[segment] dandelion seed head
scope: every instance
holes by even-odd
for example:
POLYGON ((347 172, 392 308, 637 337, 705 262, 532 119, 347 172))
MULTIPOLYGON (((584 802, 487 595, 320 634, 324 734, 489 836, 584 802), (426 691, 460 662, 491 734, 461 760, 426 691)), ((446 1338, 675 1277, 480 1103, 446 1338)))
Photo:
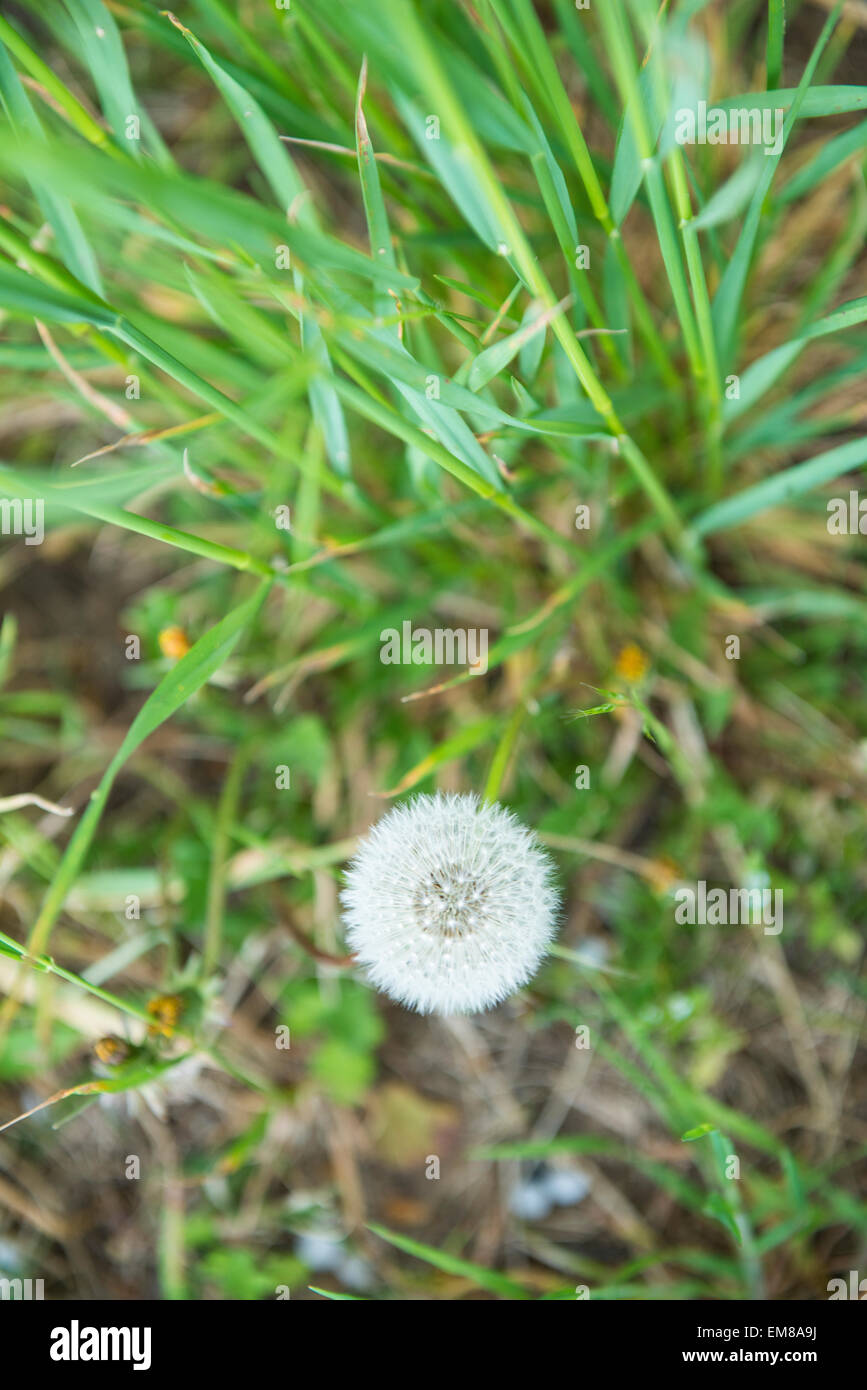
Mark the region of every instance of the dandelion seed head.
POLYGON ((348 870, 341 898, 347 942, 374 985, 395 1000, 422 1013, 453 1014, 475 1012, 491 1007, 528 982, 538 968, 553 935, 558 899, 549 858, 533 834, 500 804, 482 804, 475 795, 422 795, 387 812, 362 842, 348 870))

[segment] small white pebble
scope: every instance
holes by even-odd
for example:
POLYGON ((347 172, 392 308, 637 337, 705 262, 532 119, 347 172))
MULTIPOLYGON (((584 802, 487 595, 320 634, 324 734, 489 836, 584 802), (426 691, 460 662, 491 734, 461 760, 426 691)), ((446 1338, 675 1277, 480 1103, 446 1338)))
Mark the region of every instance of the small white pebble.
POLYGON ((509 1209, 512 1214, 522 1220, 529 1221, 538 1221, 547 1216, 551 1208, 551 1200, 544 1185, 528 1180, 518 1184, 512 1191, 509 1198, 509 1209))
POLYGON ((559 1206, 569 1206, 579 1203, 588 1193, 591 1187, 588 1179, 581 1173, 570 1169, 556 1168, 551 1170, 543 1181, 544 1191, 551 1202, 559 1206))

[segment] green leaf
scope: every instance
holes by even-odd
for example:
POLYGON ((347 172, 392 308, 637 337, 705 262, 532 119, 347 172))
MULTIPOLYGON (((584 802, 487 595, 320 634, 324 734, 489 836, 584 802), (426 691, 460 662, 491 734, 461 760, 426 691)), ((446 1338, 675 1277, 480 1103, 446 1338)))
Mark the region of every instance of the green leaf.
POLYGON ((830 481, 867 462, 867 436, 828 451, 811 460, 793 466, 713 506, 701 514, 692 524, 692 531, 699 537, 735 526, 760 513, 788 502, 825 482, 830 481))
POLYGON ((139 140, 126 139, 126 122, 129 117, 139 115, 139 106, 132 88, 124 47, 113 14, 98 0, 64 0, 76 26, 79 42, 97 89, 104 114, 117 142, 137 159, 140 155, 139 140))
POLYGON ((783 205, 807 193, 823 181, 844 161, 867 148, 867 121, 863 121, 855 127, 829 140, 822 150, 798 170, 780 191, 777 201, 783 205))
POLYGON ((276 134, 272 124, 252 95, 214 59, 208 50, 194 34, 170 12, 167 17, 181 31, 220 92, 236 121, 258 165, 268 182, 281 209, 286 212, 295 198, 307 192, 284 145, 276 134))
POLYGON ((15 28, 0 15, 0 40, 9 50, 17 60, 58 105, 72 125, 86 139, 98 147, 106 146, 108 140, 106 133, 93 119, 82 105, 56 76, 51 67, 40 58, 24 40, 15 28))
MULTIPOLYGON (((643 172, 631 113, 627 107, 619 128, 612 172, 609 201, 611 215, 615 225, 620 228, 641 187, 643 172)), ((646 68, 641 74, 638 81, 638 98, 648 116, 651 136, 654 144, 658 138, 666 115, 654 99, 654 85, 650 69, 646 68)))
POLYGON ((54 287, 5 262, 0 265, 0 306, 17 314, 40 317, 53 321, 76 323, 85 322, 108 329, 114 328, 120 316, 95 294, 88 295, 84 285, 80 285, 80 292, 75 294, 54 287))
POLYGON ((495 251, 502 245, 508 245, 507 234, 497 212, 485 197, 462 154, 462 150, 453 148, 445 131, 441 130, 439 139, 426 139, 426 119, 424 110, 399 90, 394 90, 394 100, 407 128, 421 151, 425 156, 448 194, 478 237, 489 249, 495 251))
POLYGON ((785 0, 768 0, 768 29, 766 51, 766 67, 767 87, 769 91, 777 88, 782 74, 785 22, 785 0))
POLYGON ((704 1123, 685 1132, 681 1137, 683 1142, 692 1142, 704 1137, 716 1131, 716 1126, 709 1123, 704 1123))
POLYGON ((725 400, 723 415, 726 422, 733 420, 753 406, 796 359, 808 342, 867 320, 867 296, 843 304, 839 309, 812 324, 800 335, 756 360, 741 374, 738 398, 725 400))
POLYGON ((556 313, 562 312, 569 302, 568 298, 552 309, 545 311, 538 302, 529 306, 520 327, 515 331, 482 351, 472 362, 467 379, 470 391, 479 391, 503 371, 518 353, 532 344, 540 354, 544 341, 544 335, 548 324, 556 313))
POLYGON ((408 1254, 426 1262, 445 1273, 457 1277, 465 1278, 493 1293, 498 1294, 507 1299, 526 1300, 531 1296, 520 1284, 504 1275, 390 1231, 376 1223, 369 1223, 368 1228, 381 1238, 408 1254))
MULTIPOLYGON (((867 109, 867 86, 822 86, 810 88, 800 101, 800 118, 814 118, 841 114, 857 110, 867 109)), ((779 89, 768 92, 752 92, 716 100, 713 105, 727 111, 745 107, 752 109, 789 111, 799 103, 801 85, 797 88, 779 89)), ((829 21, 833 27, 834 18, 832 14, 829 21)))
POLYGON ((359 174, 372 256, 383 258, 388 265, 396 266, 387 212, 382 194, 378 168, 363 109, 363 103, 367 74, 366 58, 360 73, 356 97, 356 146, 359 174))
POLYGON ((275 282, 285 273, 275 269, 275 249, 287 243, 294 257, 318 271, 344 271, 375 285, 396 285, 404 291, 417 288, 417 279, 385 265, 331 236, 287 219, 285 209, 278 211, 245 194, 189 173, 163 169, 144 161, 138 163, 106 158, 91 149, 64 144, 62 148, 28 142, 26 146, 2 148, 0 157, 4 166, 25 173, 28 168, 53 181, 51 185, 75 198, 88 199, 98 192, 106 197, 134 200, 146 208, 158 208, 163 218, 176 220, 189 228, 194 238, 205 236, 209 241, 242 247, 275 282))
POLYGON ((456 758, 462 757, 494 737, 500 726, 500 718, 490 717, 476 721, 471 721, 451 737, 438 742, 434 749, 402 776, 395 785, 379 795, 391 797, 400 795, 416 786, 419 782, 431 775, 441 766, 456 758))
MULTIPOLYGON (((28 175, 28 181, 43 214, 55 233, 59 255, 69 270, 95 293, 102 294, 102 289, 96 259, 69 199, 55 193, 49 182, 28 175)), ((5 48, 0 48, 0 97, 13 130, 20 132, 32 140, 45 141, 47 137, 5 48)))
POLYGON ((0 265, 0 305, 18 314, 33 315, 55 321, 93 324, 111 333, 233 422, 243 431, 273 451, 280 452, 282 447, 271 431, 261 426, 253 415, 174 356, 135 325, 94 295, 89 297, 83 284, 78 295, 55 288, 16 268, 0 265))
POLYGON ((162 679, 134 719, 120 747, 108 766, 70 840, 27 942, 29 954, 38 954, 44 951, 55 921, 73 884, 79 875, 112 787, 123 766, 144 740, 188 701, 192 695, 206 683, 231 653, 245 628, 255 619, 269 590, 270 582, 265 580, 251 596, 210 629, 162 679))
POLYGON ((738 215, 753 195, 764 170, 765 154, 757 153, 739 165, 735 173, 718 188, 695 217, 692 224, 696 230, 707 229, 729 221, 738 215))
POLYGON ((274 572, 268 564, 245 552, 227 547, 132 512, 116 504, 177 473, 177 464, 171 463, 132 470, 123 474, 89 478, 71 483, 51 484, 45 473, 25 472, 0 466, 0 493, 24 499, 40 499, 52 509, 50 520, 65 519, 70 511, 140 534, 237 569, 272 577, 274 572))
MULTIPOLYGON (((842 0, 838 1, 835 11, 829 16, 814 46, 798 87, 788 102, 782 100, 786 94, 780 91, 767 94, 766 106, 788 110, 782 129, 779 152, 764 152, 765 165, 748 209, 741 232, 727 268, 720 282, 713 304, 713 323, 720 360, 725 365, 731 358, 739 312, 761 222, 764 203, 783 153, 798 117, 813 114, 808 101, 810 95, 815 97, 830 89, 819 89, 811 94, 809 88, 818 63, 839 16, 842 0)), ((744 105, 749 107, 761 104, 744 97, 744 105)), ((720 106, 727 107, 733 104, 722 102, 720 106)))
POLYGON ((312 1285, 308 1286, 312 1292, 320 1294, 323 1297, 332 1301, 370 1301, 359 1296, 343 1292, 330 1291, 312 1285))

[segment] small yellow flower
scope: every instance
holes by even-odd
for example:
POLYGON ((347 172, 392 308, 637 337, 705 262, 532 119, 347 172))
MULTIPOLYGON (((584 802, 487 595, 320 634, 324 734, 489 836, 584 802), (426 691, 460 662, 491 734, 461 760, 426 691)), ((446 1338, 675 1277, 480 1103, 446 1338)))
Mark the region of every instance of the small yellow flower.
POLYGON ((161 1035, 167 1038, 171 1037, 184 1008, 184 1001, 179 995, 164 995, 152 998, 147 1005, 147 1012, 154 1018, 154 1022, 148 1030, 149 1036, 157 1036, 161 1035))
POLYGON ((644 651, 634 643, 630 643, 622 648, 618 656, 615 669, 618 676, 623 680, 631 684, 636 684, 640 682, 649 668, 649 659, 644 651))
POLYGON ((646 876, 652 888, 659 894, 665 894, 680 880, 681 872, 675 861, 668 854, 657 857, 648 868, 646 876))
POLYGON ((110 1035, 96 1041, 93 1050, 98 1060, 104 1064, 112 1066, 116 1066, 127 1060, 131 1054, 131 1048, 123 1039, 110 1035))
POLYGON ((182 628, 175 625, 162 630, 159 634, 158 641, 162 654, 172 659, 179 660, 190 650, 191 644, 182 628))

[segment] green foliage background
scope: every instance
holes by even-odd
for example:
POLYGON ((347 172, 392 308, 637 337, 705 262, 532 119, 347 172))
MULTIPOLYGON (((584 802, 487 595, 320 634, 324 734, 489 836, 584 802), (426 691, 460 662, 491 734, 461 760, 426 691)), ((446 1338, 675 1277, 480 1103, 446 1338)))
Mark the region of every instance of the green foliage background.
POLYGON ((863 430, 866 93, 864 30, 836 5, 606 0, 580 12, 569 0, 275 5, 192 0, 176 18, 141 0, 16 4, 0 21, 2 139, 0 496, 45 499, 45 544, 3 536, 0 718, 7 797, 34 794, 75 814, 0 802, 2 1118, 52 1102, 0 1135, 0 1167, 16 1174, 0 1218, 5 1263, 28 1273, 50 1267, 59 1296, 201 1298, 336 1297, 409 1298, 605 1298, 824 1298, 829 1277, 863 1262, 867 1216, 863 1028, 865 566, 862 537, 829 534, 826 501, 856 488, 867 451, 863 430), (356 838, 395 797, 438 786, 500 797, 552 846, 565 894, 559 946, 529 990, 491 1015, 453 1023, 410 1017, 372 994, 343 959, 336 891, 356 838), (699 880, 783 889, 784 932, 676 925, 673 892, 699 880), (381 664, 380 631, 403 623, 489 630, 487 674, 381 664), (675 142, 675 111, 702 101, 785 112, 782 152, 675 142), (507 1194, 540 1163, 578 1165, 591 1184, 585 1201, 536 1223, 514 1215, 507 1194), (318 1272, 308 1237, 326 1232, 355 1263, 318 1272), (126 1153, 146 1153, 141 1183, 124 1179, 126 1153), (428 1154, 442 1155, 440 1182, 424 1177, 428 1154))

